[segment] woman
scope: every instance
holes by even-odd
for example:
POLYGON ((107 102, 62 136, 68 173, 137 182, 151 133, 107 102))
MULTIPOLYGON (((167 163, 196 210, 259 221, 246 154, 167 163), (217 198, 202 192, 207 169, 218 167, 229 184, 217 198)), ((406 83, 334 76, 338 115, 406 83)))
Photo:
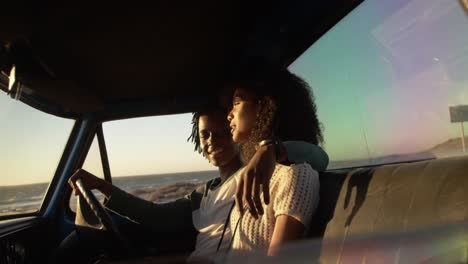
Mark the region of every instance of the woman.
MULTIPOLYGON (((287 70, 279 67, 274 67, 261 61, 251 62, 237 74, 235 81, 229 83, 228 87, 234 90, 232 101, 232 109, 228 116, 233 140, 239 143, 243 162, 249 162, 259 145, 274 144, 275 140, 288 141, 292 140, 301 141, 317 144, 322 141, 322 137, 320 125, 316 115, 316 108, 309 87, 304 81, 287 70)), ((256 206, 265 206, 265 213, 256 219, 250 214, 242 214, 239 209, 233 211, 230 221, 231 229, 234 235, 232 246, 233 250, 257 250, 264 251, 269 255, 276 255, 279 246, 289 241, 300 239, 309 225, 313 212, 317 206, 319 197, 319 181, 317 171, 313 170, 310 165, 304 163, 288 166, 277 164, 273 175, 269 183, 270 187, 270 202, 268 206, 262 201, 257 201, 256 206)), ((258 187, 249 194, 244 193, 244 199, 249 195, 255 196, 259 191, 258 187)))

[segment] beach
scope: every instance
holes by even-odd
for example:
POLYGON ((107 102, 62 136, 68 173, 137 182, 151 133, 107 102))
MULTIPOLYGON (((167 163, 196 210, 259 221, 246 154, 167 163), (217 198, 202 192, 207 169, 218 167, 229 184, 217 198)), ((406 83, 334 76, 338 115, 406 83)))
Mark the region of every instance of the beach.
MULTIPOLYGON (((139 197, 153 202, 162 203, 171 201, 180 198, 194 190, 198 186, 213 178, 217 177, 218 171, 199 171, 195 172, 189 172, 133 176, 113 177, 113 184, 127 192, 139 197)), ((0 215, 27 213, 35 212, 39 210, 44 196, 48 188, 49 183, 39 183, 35 184, 10 186, 0 186, 0 215)), ((70 200, 70 206, 73 211, 76 204, 76 199, 73 195, 70 200)), ((103 196, 97 191, 93 191, 96 195, 98 199, 102 200, 103 196)))

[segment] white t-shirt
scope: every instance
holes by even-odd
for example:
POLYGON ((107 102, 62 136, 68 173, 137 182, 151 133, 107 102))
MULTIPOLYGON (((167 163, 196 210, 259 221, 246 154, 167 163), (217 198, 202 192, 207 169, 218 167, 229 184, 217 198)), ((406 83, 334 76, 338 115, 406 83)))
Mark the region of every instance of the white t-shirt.
POLYGON ((220 257, 219 255, 224 253, 228 247, 231 240, 231 231, 229 227, 229 221, 223 239, 218 255, 216 252, 225 224, 233 203, 237 186, 235 180, 233 180, 240 171, 237 171, 221 185, 214 190, 209 190, 207 196, 201 200, 200 208, 192 212, 192 218, 194 226, 199 232, 196 242, 196 247, 190 256, 189 260, 195 257, 202 257, 209 258, 214 260, 220 257))

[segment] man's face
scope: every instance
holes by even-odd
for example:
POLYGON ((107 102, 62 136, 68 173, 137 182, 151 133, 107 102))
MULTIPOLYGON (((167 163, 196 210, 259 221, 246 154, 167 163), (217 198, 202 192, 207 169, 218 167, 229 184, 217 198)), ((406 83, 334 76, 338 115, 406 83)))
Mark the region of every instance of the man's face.
POLYGON ((211 164, 217 167, 228 165, 239 153, 238 147, 232 140, 229 125, 223 113, 213 112, 204 114, 199 117, 199 122, 198 126, 199 130, 200 144, 203 154, 211 164))

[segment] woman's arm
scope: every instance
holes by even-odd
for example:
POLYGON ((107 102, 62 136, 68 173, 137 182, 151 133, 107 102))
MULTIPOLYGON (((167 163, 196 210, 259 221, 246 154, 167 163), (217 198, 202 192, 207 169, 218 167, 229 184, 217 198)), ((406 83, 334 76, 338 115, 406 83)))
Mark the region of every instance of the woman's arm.
POLYGON ((287 215, 281 215, 276 218, 276 221, 273 233, 272 239, 269 246, 268 252, 268 256, 272 256, 277 255, 281 245, 288 242, 296 240, 301 239, 304 233, 305 228, 303 224, 294 218, 287 215))
POLYGON ((281 247, 284 243, 302 239, 306 231, 311 224, 312 217, 318 205, 320 184, 319 181, 319 176, 317 172, 311 168, 309 164, 294 164, 289 167, 285 166, 280 167, 272 180, 272 189, 274 192, 272 195, 272 208, 274 213, 275 219, 274 227, 268 250, 268 255, 276 255, 280 253, 281 247))
POLYGON ((242 215, 244 206, 248 205, 249 211, 256 220, 259 215, 263 215, 263 206, 260 197, 263 192, 263 202, 268 205, 270 200, 269 193, 269 182, 275 167, 276 162, 286 165, 293 163, 297 164, 307 162, 315 171, 325 171, 329 161, 328 155, 320 146, 302 141, 286 141, 280 143, 281 153, 277 153, 277 147, 271 144, 260 147, 241 173, 235 197, 236 207, 242 215))

